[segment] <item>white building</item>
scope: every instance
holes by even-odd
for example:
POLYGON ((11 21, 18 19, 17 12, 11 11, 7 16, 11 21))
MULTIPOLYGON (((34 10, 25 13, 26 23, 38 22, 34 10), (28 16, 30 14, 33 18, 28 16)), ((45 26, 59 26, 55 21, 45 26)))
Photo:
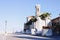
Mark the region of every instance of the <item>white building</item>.
MULTIPOLYGON (((32 31, 33 32, 33 30, 31 29, 36 29, 37 30, 36 33, 38 34, 42 34, 43 26, 53 26, 51 24, 51 20, 49 18, 51 17, 47 17, 46 20, 46 25, 44 20, 43 20, 39 17, 42 13, 40 11, 40 5, 38 3, 35 7, 36 9, 36 13, 34 17, 38 20, 36 22, 32 22, 32 24, 30 25, 25 25, 24 29, 25 28, 28 26, 29 29, 28 30, 30 29, 30 33, 32 31)), ((27 16, 27 22, 29 22, 31 18, 32 20, 33 16, 29 16, 28 18, 27 16)), ((26 28, 25 30, 27 30, 26 28)), ((36 30, 34 30, 34 31, 35 31, 36 30)), ((27 31, 27 33, 28 33, 28 32, 27 31)), ((32 34, 33 34, 34 33, 32 33, 32 34)))

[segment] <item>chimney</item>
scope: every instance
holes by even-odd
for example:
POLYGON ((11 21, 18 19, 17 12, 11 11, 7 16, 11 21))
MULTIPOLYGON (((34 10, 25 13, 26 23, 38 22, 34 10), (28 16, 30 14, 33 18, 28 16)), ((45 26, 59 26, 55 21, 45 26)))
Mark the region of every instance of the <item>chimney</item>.
POLYGON ((40 14, 40 5, 38 4, 37 3, 35 7, 36 9, 36 16, 39 16, 40 14))

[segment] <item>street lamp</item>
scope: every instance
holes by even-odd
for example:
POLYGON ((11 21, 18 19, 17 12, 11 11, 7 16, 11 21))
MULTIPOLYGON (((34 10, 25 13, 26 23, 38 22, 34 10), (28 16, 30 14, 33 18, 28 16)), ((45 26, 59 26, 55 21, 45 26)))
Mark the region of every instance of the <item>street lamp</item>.
POLYGON ((7 33, 6 29, 7 27, 7 20, 5 20, 5 33, 7 33))
POLYGON ((59 26, 60 24, 60 13, 59 15, 59 26))

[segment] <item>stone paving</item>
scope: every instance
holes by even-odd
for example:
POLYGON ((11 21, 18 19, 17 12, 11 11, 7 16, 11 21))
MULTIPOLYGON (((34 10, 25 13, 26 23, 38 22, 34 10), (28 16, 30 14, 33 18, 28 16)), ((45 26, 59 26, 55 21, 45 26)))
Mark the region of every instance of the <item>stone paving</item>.
POLYGON ((13 36, 15 35, 16 36, 18 35, 12 34, 0 34, 0 40, 25 40, 23 39, 28 40, 24 38, 18 38, 13 36))

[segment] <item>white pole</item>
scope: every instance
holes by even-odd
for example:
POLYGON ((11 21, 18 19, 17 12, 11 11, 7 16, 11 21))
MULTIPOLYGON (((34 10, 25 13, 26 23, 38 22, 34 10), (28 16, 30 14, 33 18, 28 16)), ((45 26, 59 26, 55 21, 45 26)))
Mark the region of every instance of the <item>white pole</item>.
POLYGON ((5 20, 5 35, 7 32, 7 20, 5 20))

